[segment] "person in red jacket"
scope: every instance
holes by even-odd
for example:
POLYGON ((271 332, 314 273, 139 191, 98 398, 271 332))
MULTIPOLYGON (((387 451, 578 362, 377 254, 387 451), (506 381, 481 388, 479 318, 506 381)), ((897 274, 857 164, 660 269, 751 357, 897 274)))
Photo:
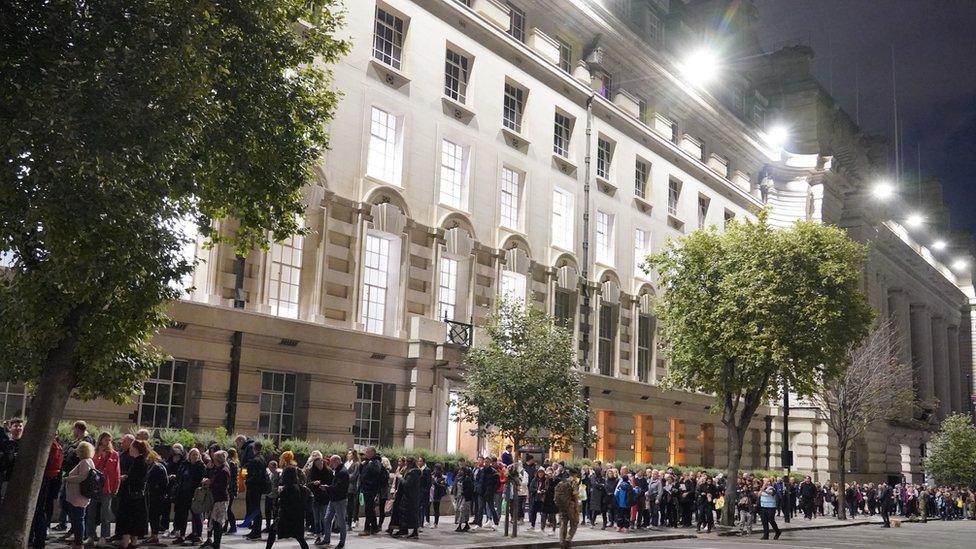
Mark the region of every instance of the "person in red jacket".
POLYGON ((53 501, 57 498, 60 488, 61 469, 63 462, 63 449, 55 438, 52 442, 45 467, 44 473, 35 508, 29 540, 29 545, 34 548, 44 548, 48 530, 53 512, 53 501))
POLYGON ((120 457, 114 447, 112 434, 103 431, 98 437, 93 460, 96 468, 104 477, 103 493, 98 497, 92 499, 86 513, 86 539, 89 545, 103 545, 111 535, 111 524, 114 518, 112 512, 112 501, 119 488, 121 475, 120 466, 120 457), (96 533, 96 527, 100 522, 100 540, 96 533))

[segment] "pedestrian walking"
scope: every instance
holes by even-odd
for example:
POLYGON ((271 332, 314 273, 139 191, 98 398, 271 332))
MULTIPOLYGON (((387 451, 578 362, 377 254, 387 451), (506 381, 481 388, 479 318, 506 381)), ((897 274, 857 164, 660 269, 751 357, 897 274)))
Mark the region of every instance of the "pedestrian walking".
POLYGON ((277 494, 273 524, 269 528, 266 549, 271 549, 277 539, 291 538, 296 540, 301 549, 310 549, 305 539, 305 510, 308 500, 313 496, 308 488, 299 482, 299 471, 296 465, 286 465, 281 473, 280 488, 277 494))
POLYGON ((579 472, 573 469, 568 478, 559 482, 556 486, 554 496, 555 504, 559 514, 560 528, 560 548, 565 549, 571 547, 572 541, 578 527, 580 519, 580 503, 578 498, 579 490, 579 472))
MULTIPOLYGON (((324 521, 323 539, 315 545, 330 545, 332 530, 331 526, 334 522, 339 531, 339 543, 335 549, 342 549, 345 545, 348 524, 345 515, 349 508, 347 501, 350 497, 356 497, 355 493, 351 496, 349 491, 351 482, 349 469, 343 463, 340 455, 332 455, 329 462, 333 472, 333 480, 326 488, 328 503, 324 521)), ((358 460, 356 469, 358 473, 358 460)))
POLYGON ((781 532, 776 522, 776 512, 778 504, 775 492, 772 486, 765 485, 760 496, 760 516, 763 528, 763 533, 762 540, 769 540, 769 530, 771 526, 775 532, 774 539, 779 539, 781 532))

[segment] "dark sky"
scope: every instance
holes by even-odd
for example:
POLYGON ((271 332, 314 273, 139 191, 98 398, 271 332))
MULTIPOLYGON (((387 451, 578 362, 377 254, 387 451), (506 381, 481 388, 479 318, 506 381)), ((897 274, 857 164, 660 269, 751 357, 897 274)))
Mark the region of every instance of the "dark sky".
POLYGON ((893 143, 894 131, 892 96, 892 45, 894 52, 898 107, 904 145, 905 179, 914 182, 918 155, 916 147, 920 147, 922 177, 938 177, 943 182, 946 201, 950 203, 952 228, 967 228, 976 235, 976 0, 754 0, 759 11, 761 40, 766 51, 801 42, 813 47, 816 53, 814 65, 817 76, 851 116, 859 116, 861 126, 866 132, 886 135, 893 143))

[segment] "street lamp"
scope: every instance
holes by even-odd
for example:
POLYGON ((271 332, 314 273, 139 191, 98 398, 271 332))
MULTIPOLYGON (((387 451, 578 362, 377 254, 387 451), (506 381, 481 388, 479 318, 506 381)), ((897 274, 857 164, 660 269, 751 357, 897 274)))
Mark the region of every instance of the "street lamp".
POLYGON ((947 246, 947 245, 946 241, 939 239, 940 240, 936 240, 932 245, 932 248, 938 251, 944 250, 947 246))
POLYGON ((766 132, 762 135, 767 144, 774 149, 779 149, 783 148, 789 138, 789 132, 785 125, 778 124, 773 126, 766 132))
POLYGON ((965 260, 960 258, 955 260, 952 264, 952 269, 959 271, 964 270, 968 266, 968 262, 965 260))
POLYGON ((713 51, 706 47, 702 46, 695 50, 678 65, 679 70, 689 82, 700 87, 707 85, 717 77, 719 70, 719 62, 717 57, 713 51))
POLYGON ((916 212, 911 214, 906 218, 906 222, 909 227, 917 227, 921 226, 924 222, 924 218, 921 214, 916 212))
POLYGON ((886 200, 892 197, 895 191, 893 185, 886 181, 881 181, 873 187, 872 192, 874 197, 880 200, 886 200))

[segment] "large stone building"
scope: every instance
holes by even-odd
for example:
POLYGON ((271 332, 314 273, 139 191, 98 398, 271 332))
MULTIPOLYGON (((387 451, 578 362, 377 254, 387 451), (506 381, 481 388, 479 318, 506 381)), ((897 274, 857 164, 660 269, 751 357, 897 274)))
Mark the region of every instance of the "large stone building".
MULTIPOLYGON (((907 228, 899 205, 873 203, 867 192, 885 165, 883 144, 864 136, 808 73, 809 50, 800 47, 762 55, 750 33, 751 5, 742 2, 730 28, 744 62, 720 75, 721 82, 698 87, 679 68, 725 2, 574 0, 359 0, 347 3, 347 30, 354 48, 334 69, 335 84, 344 94, 331 129, 332 143, 307 194, 306 237, 295 237, 240 260, 226 247, 190 249, 199 260, 190 294, 172 308, 173 323, 156 341, 172 356, 131 405, 72 402, 67 415, 93 421, 209 429, 220 425, 266 435, 475 452, 483 444, 450 419, 449 399, 458 386, 461 353, 503 293, 552 313, 575 332, 599 443, 576 454, 609 459, 711 466, 724 463, 725 434, 710 396, 661 389, 669 365, 657 348, 653 302, 655 281, 640 269, 642 258, 672 237, 753 214, 766 203, 779 224, 802 218, 838 224, 872 248, 864 285, 873 305, 911 336, 904 355, 917 366, 919 395, 936 405, 932 418, 970 406, 972 286, 968 267, 946 268, 946 258, 970 253, 966 237, 957 237, 944 252, 928 247, 939 227, 907 228), (791 138, 785 147, 771 143, 772 124, 788 122, 791 138)), ((854 468, 870 474, 918 473, 930 420, 911 419, 880 427, 859 443, 854 468)), ((796 401, 790 442, 798 468, 824 476, 833 456, 829 434, 815 412, 796 401)), ((779 466, 779 408, 762 408, 744 441, 743 467, 779 466)), ((7 416, 24 399, 10 385, 3 397, 7 416)), ((233 232, 233 221, 218 227, 233 232)))

